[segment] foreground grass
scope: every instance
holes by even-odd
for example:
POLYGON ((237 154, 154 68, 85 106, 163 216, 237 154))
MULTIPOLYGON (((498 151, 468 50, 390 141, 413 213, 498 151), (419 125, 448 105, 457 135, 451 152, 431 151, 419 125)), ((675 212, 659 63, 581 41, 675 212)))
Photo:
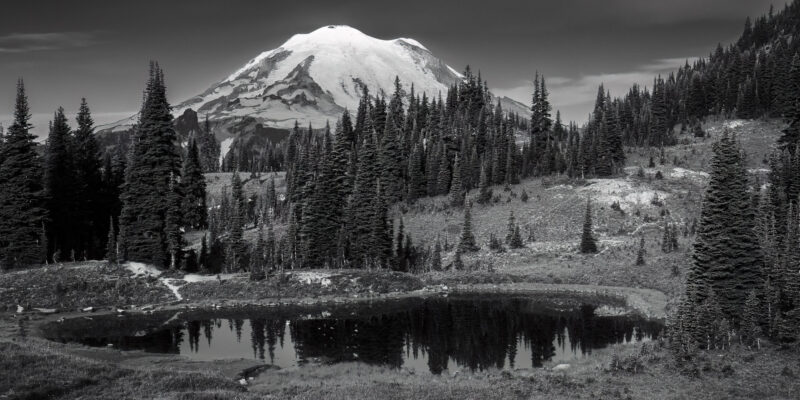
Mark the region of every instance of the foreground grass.
POLYGON ((195 363, 189 366, 178 356, 168 356, 155 363, 134 363, 118 360, 108 361, 104 355, 116 351, 103 349, 84 351, 80 346, 51 343, 38 339, 0 338, 0 398, 23 399, 57 398, 66 399, 431 399, 718 399, 791 399, 800 397, 800 381, 795 377, 800 369, 796 351, 771 346, 757 351, 739 348, 724 352, 704 352, 699 355, 690 367, 675 365, 665 347, 659 343, 618 346, 598 351, 593 357, 577 360, 564 371, 541 369, 519 369, 512 371, 463 371, 453 368, 438 376, 354 363, 327 365, 312 365, 286 370, 267 370, 241 386, 234 373, 222 373, 218 363, 195 363))
POLYGON ((0 372, 0 398, 22 399, 70 398, 93 399, 153 399, 187 399, 242 398, 243 388, 232 380, 211 372, 187 372, 154 368, 135 369, 121 368, 109 363, 73 355, 66 347, 34 339, 15 342, 0 341, 0 372))

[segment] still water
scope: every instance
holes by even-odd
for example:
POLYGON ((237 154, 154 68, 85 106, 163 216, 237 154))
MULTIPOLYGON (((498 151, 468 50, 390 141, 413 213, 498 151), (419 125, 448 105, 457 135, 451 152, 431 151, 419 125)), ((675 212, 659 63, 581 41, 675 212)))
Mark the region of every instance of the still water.
POLYGON ((613 344, 653 340, 663 328, 659 323, 626 316, 614 317, 596 316, 595 306, 574 300, 548 300, 502 296, 468 296, 463 297, 415 299, 345 307, 283 310, 264 308, 236 312, 206 313, 174 313, 157 318, 131 317, 105 317, 54 324, 45 331, 45 336, 52 340, 81 343, 92 346, 112 346, 122 350, 142 350, 147 352, 180 354, 195 360, 253 358, 284 368, 296 367, 308 362, 319 363, 356 362, 439 373, 445 370, 464 369, 479 370, 541 367, 592 355, 592 351, 613 344))

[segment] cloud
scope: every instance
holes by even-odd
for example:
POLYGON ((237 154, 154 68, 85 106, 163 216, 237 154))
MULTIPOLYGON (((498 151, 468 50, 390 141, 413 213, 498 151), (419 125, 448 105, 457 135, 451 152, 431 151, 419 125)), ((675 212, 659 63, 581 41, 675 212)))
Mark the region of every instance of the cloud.
POLYGON ((96 43, 96 39, 94 34, 85 32, 54 32, 50 33, 16 33, 0 36, 0 53, 20 53, 38 51, 43 51, 90 46, 96 43))
MULTIPOLYGON (((665 75, 682 67, 687 60, 690 65, 698 58, 689 56, 688 58, 670 58, 658 59, 642 65, 631 71, 583 75, 575 78, 563 77, 546 77, 547 86, 550 93, 550 101, 554 110, 560 110, 564 121, 573 120, 580 123, 586 120, 593 107, 599 85, 603 84, 605 89, 611 92, 612 97, 625 95, 633 84, 638 84, 643 87, 651 87, 654 78, 658 75, 665 75)), ((496 94, 512 98, 525 104, 529 104, 533 86, 531 82, 526 81, 515 87, 494 89, 496 94)))

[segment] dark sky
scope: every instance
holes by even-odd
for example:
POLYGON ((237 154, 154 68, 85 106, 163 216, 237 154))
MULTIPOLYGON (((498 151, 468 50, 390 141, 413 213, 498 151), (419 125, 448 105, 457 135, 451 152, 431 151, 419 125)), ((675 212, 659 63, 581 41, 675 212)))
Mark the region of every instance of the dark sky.
POLYGON ((457 70, 468 64, 481 71, 495 91, 528 103, 532 77, 536 69, 547 76, 552 102, 565 113, 566 119, 585 120, 600 81, 616 93, 636 82, 648 85, 654 74, 666 72, 682 64, 686 58, 707 55, 718 42, 729 43, 739 35, 746 17, 765 14, 772 3, 781 10, 784 0, 636 0, 470 1, 341 1, 317 0, 247 1, 243 0, 137 1, 29 1, 9 1, 0 8, 0 115, 11 114, 16 78, 24 77, 39 133, 46 129, 46 117, 61 104, 71 113, 77 109, 80 97, 86 96, 99 122, 120 118, 138 109, 149 60, 157 59, 165 70, 170 100, 176 104, 226 76, 262 51, 277 47, 295 33, 306 33, 326 24, 347 24, 377 38, 413 37, 457 70))

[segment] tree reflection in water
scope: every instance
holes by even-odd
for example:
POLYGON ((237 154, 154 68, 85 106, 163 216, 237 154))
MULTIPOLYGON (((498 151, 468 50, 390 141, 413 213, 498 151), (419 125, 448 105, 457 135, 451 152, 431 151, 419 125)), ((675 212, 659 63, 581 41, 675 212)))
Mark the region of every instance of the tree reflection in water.
POLYGON ((484 298, 428 299, 400 309, 396 308, 363 316, 353 315, 343 318, 296 319, 270 318, 267 312, 244 319, 214 319, 189 321, 176 328, 156 330, 143 335, 126 335, 104 338, 83 338, 79 341, 91 345, 104 345, 109 342, 122 349, 142 349, 146 351, 164 353, 183 353, 191 358, 238 357, 243 347, 250 346, 245 355, 284 367, 310 361, 328 363, 355 361, 376 365, 422 369, 438 374, 452 366, 474 370, 497 368, 542 367, 545 363, 589 355, 592 351, 612 344, 655 339, 663 327, 658 323, 627 317, 595 317, 593 306, 584 305, 568 310, 557 310, 523 298, 505 297, 484 298), (278 357, 278 352, 290 355, 278 357))

